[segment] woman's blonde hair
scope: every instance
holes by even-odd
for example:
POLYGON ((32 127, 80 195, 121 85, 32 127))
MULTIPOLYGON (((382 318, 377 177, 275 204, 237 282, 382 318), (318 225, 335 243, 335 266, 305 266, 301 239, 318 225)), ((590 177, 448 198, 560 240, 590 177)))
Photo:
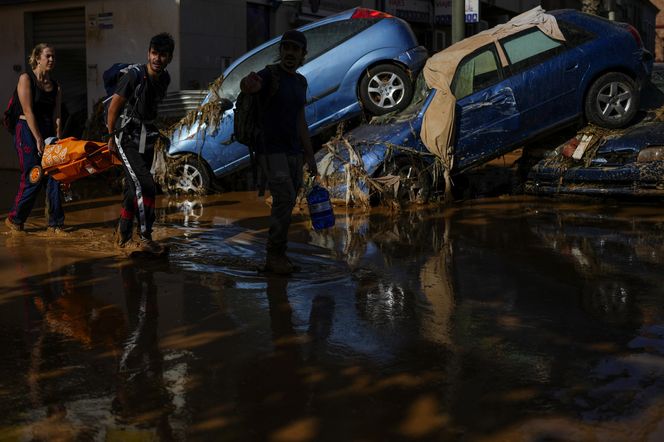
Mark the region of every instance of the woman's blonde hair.
POLYGON ((53 46, 47 43, 38 43, 33 49, 30 56, 29 55, 28 61, 32 69, 35 69, 37 66, 39 57, 40 57, 44 49, 49 48, 54 49, 53 46))

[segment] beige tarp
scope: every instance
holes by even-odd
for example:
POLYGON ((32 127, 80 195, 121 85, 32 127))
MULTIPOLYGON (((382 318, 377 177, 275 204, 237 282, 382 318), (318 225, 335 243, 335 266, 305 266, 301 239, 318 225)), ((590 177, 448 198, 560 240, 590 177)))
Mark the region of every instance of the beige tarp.
POLYGON ((435 95, 425 114, 421 132, 421 137, 424 143, 431 152, 441 158, 446 166, 451 169, 453 149, 451 145, 452 132, 456 99, 452 93, 450 88, 453 77, 458 65, 464 57, 480 47, 493 42, 495 44, 503 66, 508 64, 507 59, 497 42, 501 38, 535 26, 553 39, 565 41, 554 17, 547 13, 539 6, 514 18, 508 22, 465 39, 434 55, 427 62, 424 68, 424 77, 429 86, 436 89, 435 95))

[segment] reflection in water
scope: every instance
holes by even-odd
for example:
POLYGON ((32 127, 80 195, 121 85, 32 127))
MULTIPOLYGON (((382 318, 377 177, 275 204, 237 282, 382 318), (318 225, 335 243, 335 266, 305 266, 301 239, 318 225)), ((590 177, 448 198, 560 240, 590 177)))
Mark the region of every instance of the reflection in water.
POLYGON ((94 293, 95 281, 91 280, 99 263, 91 261, 62 265, 57 250, 47 247, 44 251, 50 273, 40 277, 27 277, 24 285, 26 316, 29 322, 26 329, 30 354, 27 383, 32 411, 22 434, 35 440, 84 440, 102 438, 116 438, 123 440, 156 436, 160 441, 176 439, 172 423, 174 407, 173 382, 167 385, 164 369, 164 356, 159 348, 157 331, 158 321, 157 288, 150 265, 137 266, 125 262, 118 269, 126 306, 124 312, 121 306, 103 301, 94 293))
POLYGON ((129 321, 128 333, 122 344, 122 350, 118 363, 118 377, 116 395, 113 401, 113 411, 123 424, 138 424, 156 429, 156 434, 160 440, 168 441, 174 439, 169 417, 174 409, 171 394, 166 387, 164 380, 163 355, 159 348, 157 331, 158 321, 157 287, 154 282, 153 274, 148 265, 139 265, 131 263, 120 268, 129 321))
POLYGON ((284 277, 268 277, 266 290, 269 312, 272 347, 272 351, 257 360, 252 360, 246 368, 245 376, 240 387, 240 405, 245 416, 247 428, 251 435, 251 439, 260 440, 268 440, 272 438, 291 439, 297 435, 302 440, 309 440, 313 437, 315 429, 306 417, 308 390, 303 378, 303 339, 296 333, 293 321, 293 315, 287 292, 288 279, 284 277))
POLYGON ((450 221, 429 216, 424 212, 407 212, 400 214, 370 214, 366 212, 349 212, 337 218, 337 229, 311 232, 314 244, 335 249, 337 258, 346 260, 353 273, 356 284, 355 302, 360 316, 375 326, 418 321, 423 338, 439 344, 450 344, 449 327, 454 304, 454 296, 451 270, 453 253, 449 234, 450 221))
POLYGON ((156 219, 158 223, 177 223, 187 227, 197 226, 199 219, 203 218, 205 205, 203 200, 199 198, 194 198, 179 196, 178 197, 170 196, 165 200, 165 204, 157 208, 156 213, 156 219))
POLYGON ((269 440, 657 440, 664 420, 664 318, 661 286, 663 238, 660 217, 630 216, 604 208, 552 206, 540 203, 493 200, 441 211, 435 209, 391 214, 382 212, 337 214, 337 227, 321 232, 295 229, 293 237, 310 239, 308 244, 292 242, 292 254, 305 270, 285 279, 257 273, 249 264, 262 253, 260 237, 246 225, 258 226, 261 222, 231 222, 210 228, 225 204, 206 205, 194 228, 183 227, 179 208, 166 215, 183 235, 169 240, 176 246, 168 264, 132 263, 106 259, 64 261, 56 244, 29 252, 25 245, 8 249, 20 277, 5 286, 10 294, 22 293, 21 303, 4 296, 1 342, 12 354, 0 362, 2 377, 10 380, 15 372, 27 373, 27 381, 0 384, 0 408, 7 413, 0 430, 20 427, 22 439, 106 440, 110 439, 269 440), (17 326, 11 324, 12 314, 17 305, 26 319, 17 326), (28 270, 46 258, 48 270, 28 270))

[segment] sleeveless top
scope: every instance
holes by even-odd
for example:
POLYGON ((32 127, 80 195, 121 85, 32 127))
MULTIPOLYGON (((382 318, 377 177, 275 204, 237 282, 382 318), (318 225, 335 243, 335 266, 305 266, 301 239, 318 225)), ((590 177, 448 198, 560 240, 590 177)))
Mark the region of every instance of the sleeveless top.
MULTIPOLYGON (((31 90, 33 94, 32 101, 32 109, 41 132, 44 138, 55 135, 55 122, 53 117, 59 88, 59 84, 53 79, 51 79, 54 88, 50 91, 46 91, 38 86, 38 80, 31 69, 26 72, 31 80, 31 90)), ((20 113, 23 114, 22 108, 20 113)))

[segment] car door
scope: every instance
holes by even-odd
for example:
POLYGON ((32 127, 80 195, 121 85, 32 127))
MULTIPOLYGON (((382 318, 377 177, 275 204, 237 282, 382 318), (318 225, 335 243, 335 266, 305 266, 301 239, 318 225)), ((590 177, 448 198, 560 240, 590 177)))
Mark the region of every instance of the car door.
POLYGON ((580 49, 568 46, 563 41, 555 40, 535 27, 500 40, 503 50, 509 61, 509 74, 521 115, 521 122, 523 126, 522 138, 526 139, 540 132, 563 123, 577 116, 582 109, 578 99, 578 89, 581 77, 588 63, 580 49))
POLYGON ((455 143, 455 164, 458 171, 503 154, 521 128, 519 111, 510 80, 505 78, 501 68, 495 45, 491 43, 473 52, 463 59, 459 65, 452 82, 452 91, 457 100, 456 106, 455 143))

